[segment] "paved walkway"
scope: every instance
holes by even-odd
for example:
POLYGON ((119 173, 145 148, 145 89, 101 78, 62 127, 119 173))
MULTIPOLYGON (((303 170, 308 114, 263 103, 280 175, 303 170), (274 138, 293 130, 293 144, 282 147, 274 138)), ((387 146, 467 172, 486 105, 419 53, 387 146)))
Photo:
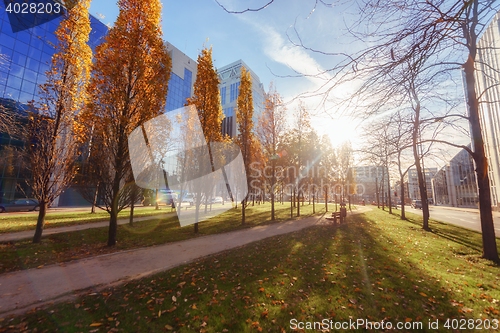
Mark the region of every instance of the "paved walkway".
MULTIPOLYGON (((0 275, 0 316, 23 313, 33 308, 69 299, 76 296, 79 291, 95 286, 98 288, 139 278, 175 267, 192 261, 199 258, 237 247, 269 237, 292 232, 326 222, 323 217, 311 217, 303 219, 272 224, 231 232, 206 236, 183 241, 156 246, 120 252, 59 264, 47 266, 39 269, 32 269, 8 273, 0 275)), ((360 213, 369 209, 364 207, 351 214, 360 213)))

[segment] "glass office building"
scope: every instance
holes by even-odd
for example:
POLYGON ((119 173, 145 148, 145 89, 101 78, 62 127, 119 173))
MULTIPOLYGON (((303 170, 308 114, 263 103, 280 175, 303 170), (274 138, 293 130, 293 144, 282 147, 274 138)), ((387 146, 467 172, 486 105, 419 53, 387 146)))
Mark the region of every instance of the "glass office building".
MULTIPOLYGON (((39 85, 46 82, 45 72, 49 70, 52 56, 54 52, 54 47, 57 43, 55 32, 63 16, 46 18, 40 18, 45 22, 41 23, 33 22, 34 16, 17 17, 7 13, 3 1, 0 5, 0 105, 6 112, 17 114, 21 120, 27 116, 28 102, 39 98, 39 85)), ((25 181, 30 175, 23 163, 20 152, 23 148, 25 143, 22 137, 13 137, 5 133, 0 133, 0 200, 5 201, 18 197, 31 196, 30 190, 25 181)), ((107 27, 95 18, 91 17, 91 33, 89 43, 93 49, 102 41, 107 32, 107 27)))
POLYGON ((236 117, 235 112, 241 78, 241 67, 245 67, 251 74, 252 86, 252 95, 254 107, 254 117, 253 115, 254 124, 257 124, 258 117, 262 112, 264 108, 264 104, 265 92, 262 84, 259 78, 241 59, 218 69, 218 73, 220 81, 219 87, 221 99, 221 103, 225 117, 222 123, 222 133, 234 138, 237 134, 236 117))
MULTIPOLYGON (((24 22, 9 15, 5 9, 4 2, 0 2, 0 105, 4 110, 19 115, 21 119, 26 118, 28 109, 27 102, 38 99, 39 85, 46 82, 45 72, 49 70, 52 56, 55 50, 53 46, 57 43, 55 32, 61 20, 60 16, 42 23, 24 22)), ((19 152, 24 148, 24 139, 16 138, 0 132, 0 200, 6 201, 19 197, 32 196, 25 180, 30 177, 19 152)), ((173 110, 183 106, 192 93, 192 87, 196 74, 196 62, 185 55, 173 46, 167 42, 167 48, 172 58, 172 74, 169 82, 166 111, 173 110)), ((107 26, 94 17, 90 16, 92 30, 90 35, 89 44, 93 49, 102 42, 108 30, 107 26)), ((58 204, 62 206, 88 205, 71 187, 61 197, 58 204)))
POLYGON ((500 10, 495 16, 483 34, 478 42, 478 49, 476 65, 476 87, 480 99, 479 108, 479 112, 486 156, 488 164, 488 173, 490 184, 492 205, 498 210, 500 209, 500 88, 498 84, 500 81, 500 10))
POLYGON ((186 103, 187 98, 191 97, 193 93, 193 87, 197 71, 197 63, 174 46, 168 42, 166 42, 167 49, 172 60, 172 67, 171 76, 169 81, 166 105, 166 112, 171 111, 183 107, 186 103))

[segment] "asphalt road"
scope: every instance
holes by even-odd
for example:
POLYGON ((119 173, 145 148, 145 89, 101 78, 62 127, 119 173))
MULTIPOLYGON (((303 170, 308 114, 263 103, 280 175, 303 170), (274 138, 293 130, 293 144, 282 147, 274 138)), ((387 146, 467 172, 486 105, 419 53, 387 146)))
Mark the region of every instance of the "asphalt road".
MULTIPOLYGON (((443 222, 459 226, 481 232, 479 212, 477 209, 467 208, 468 209, 459 208, 436 206, 430 206, 430 218, 443 222)), ((493 215, 495 227, 495 233, 497 237, 500 237, 500 214, 493 211, 493 215)), ((406 211, 422 215, 422 209, 414 209, 408 206, 405 206, 406 211)))

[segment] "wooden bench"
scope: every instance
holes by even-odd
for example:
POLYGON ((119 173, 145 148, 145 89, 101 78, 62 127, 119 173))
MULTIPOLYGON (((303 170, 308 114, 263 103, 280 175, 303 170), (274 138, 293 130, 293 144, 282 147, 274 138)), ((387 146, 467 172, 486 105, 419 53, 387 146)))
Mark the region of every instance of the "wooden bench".
POLYGON ((333 223, 337 223, 337 219, 339 219, 339 224, 341 221, 341 212, 339 211, 337 212, 332 212, 331 217, 326 217, 326 219, 331 221, 332 220, 335 222, 333 223))

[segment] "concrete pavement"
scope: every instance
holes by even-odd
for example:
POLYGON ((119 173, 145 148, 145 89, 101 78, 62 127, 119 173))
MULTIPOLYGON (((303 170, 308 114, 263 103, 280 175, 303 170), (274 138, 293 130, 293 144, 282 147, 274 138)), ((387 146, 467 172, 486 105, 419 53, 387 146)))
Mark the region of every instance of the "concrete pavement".
MULTIPOLYGON (((23 313, 33 308, 38 307, 72 298, 78 295, 80 291, 93 287, 100 288, 153 274, 162 271, 187 263, 199 258, 237 247, 266 238, 292 232, 323 223, 330 223, 321 217, 310 217, 302 219, 267 225, 220 234, 211 235, 163 245, 120 252, 34 269, 19 271, 0 275, 0 316, 23 313)), ((360 213, 369 209, 364 207, 354 213, 360 213)))

